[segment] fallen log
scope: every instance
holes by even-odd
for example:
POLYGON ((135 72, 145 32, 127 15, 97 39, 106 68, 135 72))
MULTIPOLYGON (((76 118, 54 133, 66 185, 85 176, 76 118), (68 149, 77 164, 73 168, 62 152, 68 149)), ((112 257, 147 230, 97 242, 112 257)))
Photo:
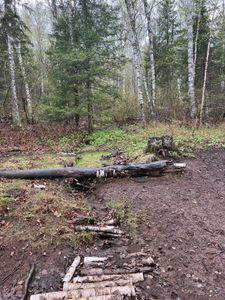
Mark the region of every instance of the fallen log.
POLYGON ((126 275, 136 273, 147 273, 152 272, 153 268, 151 267, 134 267, 134 268, 126 270, 124 269, 114 269, 110 270, 104 269, 104 270, 100 268, 81 269, 79 274, 82 276, 86 276, 107 275, 126 275))
MULTIPOLYGON (((116 293, 109 295, 98 296, 88 297, 84 297, 78 299, 80 300, 123 300, 124 298, 124 296, 120 294, 116 293)), ((56 298, 58 299, 53 299, 56 300, 63 300, 66 298, 56 298)), ((73 299, 69 298, 71 299, 66 299, 69 300, 74 300, 74 297, 73 299)))
POLYGON ((74 274, 76 270, 80 264, 81 262, 81 258, 82 257, 79 256, 75 257, 75 258, 72 264, 69 268, 66 274, 63 279, 63 282, 68 282, 72 279, 74 274))
POLYGON ((96 288, 94 289, 101 288, 111 287, 124 286, 130 285, 132 284, 131 279, 127 278, 129 279, 122 279, 111 281, 94 282, 90 283, 72 283, 68 282, 64 283, 63 287, 63 291, 71 291, 81 289, 87 289, 96 288))
MULTIPOLYGON (((115 294, 110 294, 112 295, 97 296, 85 298, 79 298, 79 300, 122 300, 125 298, 121 295, 115 294)), ((69 300, 75 300, 73 299, 66 299, 69 300)))
POLYGON ((85 225, 83 226, 75 226, 75 230, 78 231, 86 231, 95 232, 108 233, 117 235, 121 235, 124 233, 121 230, 113 226, 97 226, 85 225))
POLYGON ((89 265, 95 263, 102 263, 106 261, 107 259, 107 257, 84 257, 84 265, 89 265))
POLYGON ((143 273, 133 273, 129 274, 120 274, 108 275, 84 276, 77 276, 73 278, 73 283, 94 283, 98 282, 107 281, 112 280, 110 281, 116 280, 120 280, 122 279, 129 280, 133 283, 138 283, 136 282, 144 281, 144 277, 143 273))
POLYGON ((94 289, 95 288, 89 289, 82 289, 65 292, 66 291, 58 292, 53 292, 34 295, 30 297, 30 300, 45 300, 72 299, 76 300, 76 299, 92 297, 99 296, 111 295, 118 292, 119 294, 129 296, 134 296, 136 295, 134 287, 132 285, 128 285, 126 286, 110 287, 94 289))
POLYGON ((66 168, 50 169, 41 169, 19 170, 0 170, 0 177, 11 179, 44 179, 67 178, 102 178, 113 177, 136 176, 159 176, 163 174, 166 170, 170 169, 176 173, 184 170, 186 165, 180 166, 180 164, 178 169, 176 166, 178 164, 171 164, 169 161, 163 160, 149 163, 125 165, 115 165, 103 167, 93 168, 78 168, 70 167, 66 168))

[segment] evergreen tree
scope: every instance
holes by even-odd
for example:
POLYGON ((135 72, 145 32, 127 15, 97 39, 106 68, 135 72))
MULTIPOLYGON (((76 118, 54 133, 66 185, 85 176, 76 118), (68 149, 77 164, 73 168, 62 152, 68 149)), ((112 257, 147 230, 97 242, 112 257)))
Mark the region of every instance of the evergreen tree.
POLYGON ((175 5, 175 0, 164 0, 159 4, 158 13, 159 15, 157 21, 157 33, 155 38, 156 46, 155 48, 157 80, 159 85, 164 91, 167 101, 174 99, 174 87, 176 83, 177 77, 177 70, 178 66, 177 57, 177 48, 179 41, 179 37, 178 26, 176 18, 175 5))
POLYGON ((68 14, 68 6, 57 7, 57 18, 55 18, 54 31, 51 49, 49 53, 52 66, 51 75, 53 86, 53 95, 48 103, 49 107, 54 106, 54 110, 48 110, 51 116, 59 118, 75 118, 78 125, 80 116, 86 115, 88 120, 88 130, 92 131, 94 113, 101 111, 101 106, 108 105, 106 100, 113 95, 113 80, 120 62, 117 50, 119 43, 116 36, 119 30, 118 17, 118 9, 104 1, 84 0, 77 2, 72 14, 68 14))
POLYGON ((208 12, 206 6, 206 0, 195 0, 195 16, 193 24, 193 29, 194 41, 196 41, 196 47, 195 47, 197 52, 195 53, 196 57, 195 68, 195 86, 197 90, 201 90, 202 86, 203 86, 204 74, 207 51, 208 43, 210 35, 209 20, 208 12), (197 34, 197 39, 196 37, 197 34))

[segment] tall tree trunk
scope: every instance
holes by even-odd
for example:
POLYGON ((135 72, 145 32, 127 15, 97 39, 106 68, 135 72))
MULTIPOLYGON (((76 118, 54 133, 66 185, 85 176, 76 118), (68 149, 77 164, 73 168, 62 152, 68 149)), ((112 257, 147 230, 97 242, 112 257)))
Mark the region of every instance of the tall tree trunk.
POLYGON ((146 118, 144 108, 144 103, 143 90, 141 78, 141 68, 139 58, 139 46, 136 28, 135 12, 133 0, 125 0, 125 2, 127 10, 131 28, 132 32, 132 43, 133 53, 135 72, 136 74, 137 86, 138 100, 140 108, 142 123, 143 123, 143 127, 146 127, 146 118))
POLYGON ((18 61, 20 66, 21 72, 23 79, 25 89, 26 99, 26 111, 28 122, 31 123, 33 122, 33 115, 32 104, 32 100, 29 86, 26 73, 25 67, 23 61, 21 50, 21 44, 19 41, 16 47, 17 54, 18 58, 18 61))
POLYGON ((21 128, 22 126, 21 120, 20 118, 18 101, 16 87, 15 65, 15 64, 13 52, 13 45, 12 47, 13 40, 11 36, 7 33, 7 43, 9 70, 10 85, 11 89, 11 93, 12 99, 11 97, 12 114, 12 118, 13 126, 16 127, 21 128))
POLYGON ((178 96, 180 104, 182 104, 182 100, 181 87, 181 79, 179 76, 177 79, 177 86, 178 96))
POLYGON ((14 5, 12 0, 5 0, 4 3, 4 9, 5 19, 7 20, 6 31, 7 50, 8 58, 8 63, 9 75, 11 94, 11 100, 12 118, 12 122, 14 127, 17 128, 22 128, 21 118, 20 117, 18 100, 16 86, 15 64, 14 57, 13 45, 14 41, 12 35, 11 37, 12 23, 12 17, 14 10, 14 5))
POLYGON ((203 113, 205 102, 205 93, 206 87, 207 75, 208 65, 210 49, 211 38, 210 37, 208 42, 207 49, 206 60, 204 74, 204 78, 202 90, 202 96, 200 109, 199 124, 202 125, 203 113))
POLYGON ((154 126, 156 125, 155 122, 155 118, 154 109, 151 96, 149 92, 149 88, 147 80, 147 75, 144 69, 143 72, 143 80, 145 91, 146 96, 148 104, 150 115, 151 118, 154 126))
POLYGON ((199 35, 200 19, 201 15, 200 14, 200 9, 202 8, 199 8, 199 11, 197 23, 196 34, 194 48, 194 71, 196 67, 197 55, 198 39, 199 35))
POLYGON ((92 98, 91 87, 91 83, 89 79, 88 79, 86 83, 87 95, 87 101, 88 117, 88 132, 91 133, 93 129, 93 105, 92 98))
POLYGON ((192 0, 188 0, 187 2, 186 0, 186 7, 187 13, 186 11, 187 27, 188 49, 188 90, 190 106, 190 115, 193 120, 195 119, 196 115, 196 106, 195 91, 194 82, 195 72, 194 67, 193 46, 193 4, 192 0))
POLYGON ((155 109, 156 103, 156 81, 155 62, 154 56, 153 41, 153 37, 151 27, 151 19, 150 12, 148 9, 148 5, 147 0, 143 0, 144 7, 146 19, 147 19, 147 27, 149 43, 149 54, 151 69, 151 74, 152 92, 150 113, 154 124, 156 121, 156 107, 155 109))

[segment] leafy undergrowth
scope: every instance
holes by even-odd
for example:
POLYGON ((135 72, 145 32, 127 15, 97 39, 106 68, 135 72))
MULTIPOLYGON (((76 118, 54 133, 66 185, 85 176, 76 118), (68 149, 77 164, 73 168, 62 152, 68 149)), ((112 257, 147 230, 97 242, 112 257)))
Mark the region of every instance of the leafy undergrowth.
MULTIPOLYGON (((131 126, 124 129, 115 129, 100 131, 98 131, 92 134, 89 139, 89 144, 86 148, 86 150, 96 151, 96 149, 100 149, 104 151, 116 149, 121 149, 126 155, 128 157, 132 159, 138 156, 143 156, 143 150, 149 137, 154 136, 172 135, 175 141, 175 145, 179 150, 180 155, 190 158, 194 157, 193 151, 196 150, 205 149, 211 147, 225 147, 225 124, 208 128, 204 127, 194 130, 190 127, 182 126, 176 124, 168 125, 160 124, 156 127, 150 127, 146 129, 142 129, 136 126, 131 126)), ((173 153, 174 157, 177 154, 173 153)))
POLYGON ((1 229, 0 234, 0 245, 13 245, 15 241, 24 245, 29 249, 34 250, 45 251, 50 247, 52 248, 57 247, 61 248, 66 247, 75 248, 79 247, 82 243, 90 242, 93 238, 91 234, 74 232, 73 224, 72 223, 73 219, 80 215, 90 216, 91 212, 91 208, 86 199, 82 194, 76 193, 64 182, 51 181, 45 182, 41 181, 1 180, 0 185, 0 212, 1 218, 0 225, 1 229), (42 190, 36 186, 45 184, 45 189, 42 190))

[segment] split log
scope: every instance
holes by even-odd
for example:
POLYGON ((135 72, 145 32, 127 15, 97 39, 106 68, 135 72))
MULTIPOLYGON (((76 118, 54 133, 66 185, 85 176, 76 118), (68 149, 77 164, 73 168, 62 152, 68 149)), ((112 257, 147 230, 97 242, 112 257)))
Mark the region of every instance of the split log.
POLYGON ((84 276, 88 275, 92 275, 90 276, 97 275, 103 275, 104 273, 102 268, 90 268, 88 269, 82 270, 80 271, 81 275, 86 275, 84 276))
POLYGON ((90 283, 106 281, 112 280, 110 281, 116 280, 120 280, 124 279, 125 280, 129 280, 133 283, 144 281, 144 277, 143 273, 133 273, 129 274, 116 274, 112 275, 90 276, 86 276, 80 277, 82 276, 77 276, 73 278, 73 283, 90 283))
POLYGON ((125 286, 130 285, 132 284, 131 279, 118 279, 120 280, 108 281, 97 282, 87 283, 72 283, 68 282, 64 283, 63 287, 63 291, 71 291, 81 289, 87 289, 96 288, 94 289, 110 287, 125 286))
MULTIPOLYGON (((124 165, 117 165, 95 168, 78 168, 70 167, 66 168, 50 169, 41 169, 19 170, 4 170, 0 171, 0 177, 11 179, 44 179, 67 178, 99 178, 131 176, 158 176, 163 174, 171 165, 169 161, 164 160, 144 164, 124 165)), ((179 169, 181 172, 184 168, 179 169)))
MULTIPOLYGON (((79 298, 79 300, 122 300, 125 298, 121 295, 116 294, 113 294, 109 295, 97 296, 85 298, 81 297, 83 298, 79 298)), ((66 299, 69 300, 75 300, 73 299, 66 299)))
POLYGON ((107 257, 84 257, 84 265, 87 265, 95 263, 102 263, 106 261, 107 259, 107 257))
POLYGON ((151 267, 136 267, 138 268, 127 269, 129 270, 122 269, 118 269, 108 270, 106 269, 104 270, 100 268, 80 269, 80 275, 85 276, 105 275, 124 275, 136 273, 147 273, 152 272, 153 268, 151 267))
POLYGON ((112 225, 118 225, 119 224, 119 220, 115 219, 112 219, 108 220, 102 222, 106 225, 114 226, 112 225))
POLYGON ((100 232, 114 234, 118 235, 122 235, 124 233, 119 229, 118 229, 113 226, 92 226, 86 225, 88 226, 77 226, 76 225, 75 230, 80 231, 85 231, 100 232))
POLYGON ((68 270, 66 274, 63 279, 63 282, 68 282, 72 280, 70 279, 72 279, 75 272, 78 266, 79 266, 81 262, 81 258, 82 257, 79 256, 75 257, 75 258, 72 264, 68 270))
POLYGON ((65 291, 59 292, 53 292, 34 295, 30 297, 30 300, 50 300, 71 299, 76 300, 82 298, 94 297, 99 296, 111 295, 118 292, 119 294, 129 296, 134 296, 136 295, 134 287, 131 285, 126 285, 128 286, 110 287, 95 289, 82 289, 74 291, 70 291, 66 292, 65 291))
POLYGON ((143 256, 148 256, 148 254, 144 252, 136 252, 134 253, 130 253, 125 257, 128 258, 135 258, 143 256))
POLYGON ((95 235, 100 238, 103 239, 111 239, 120 238, 121 236, 121 234, 116 234, 104 232, 95 232, 95 235))

